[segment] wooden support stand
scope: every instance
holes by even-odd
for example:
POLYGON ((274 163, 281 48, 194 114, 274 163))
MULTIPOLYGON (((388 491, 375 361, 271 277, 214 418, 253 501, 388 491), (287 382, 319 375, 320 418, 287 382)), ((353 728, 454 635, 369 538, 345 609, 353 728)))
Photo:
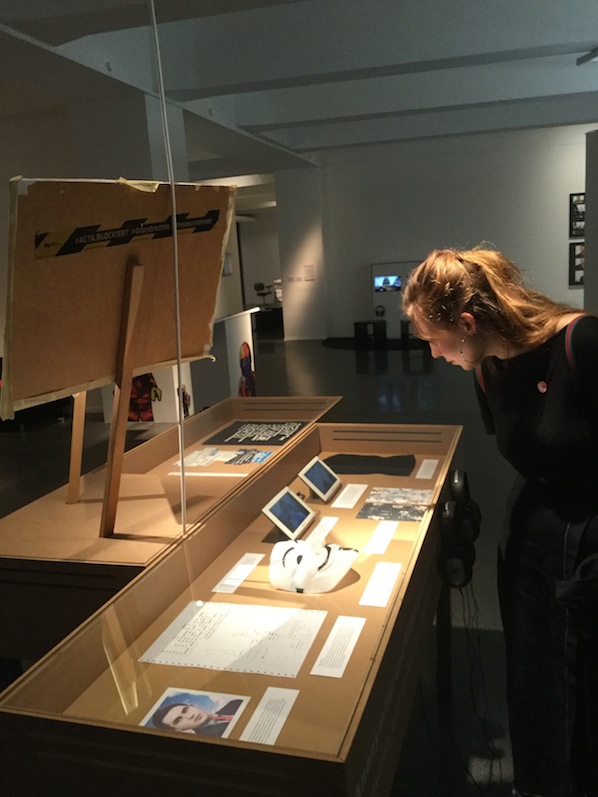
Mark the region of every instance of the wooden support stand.
POLYGON ((85 390, 73 395, 74 402, 73 409, 69 476, 69 480, 67 494, 67 504, 77 503, 79 499, 84 431, 85 414, 87 394, 85 390))
POLYGON ((113 535, 125 445, 130 397, 130 388, 132 381, 134 365, 131 352, 131 344, 140 301, 143 282, 144 268, 139 264, 131 264, 127 276, 128 281, 123 308, 123 315, 119 359, 117 365, 110 438, 108 453, 106 479, 100 529, 100 537, 107 537, 113 535))

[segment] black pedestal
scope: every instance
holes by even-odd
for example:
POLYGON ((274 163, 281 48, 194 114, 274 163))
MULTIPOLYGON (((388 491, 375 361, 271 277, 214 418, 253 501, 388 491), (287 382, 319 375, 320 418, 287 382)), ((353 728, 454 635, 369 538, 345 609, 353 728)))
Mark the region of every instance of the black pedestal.
POLYGON ((370 321, 364 321, 354 322, 354 334, 356 347, 363 348, 386 348, 387 343, 386 326, 386 321, 381 319, 370 321))

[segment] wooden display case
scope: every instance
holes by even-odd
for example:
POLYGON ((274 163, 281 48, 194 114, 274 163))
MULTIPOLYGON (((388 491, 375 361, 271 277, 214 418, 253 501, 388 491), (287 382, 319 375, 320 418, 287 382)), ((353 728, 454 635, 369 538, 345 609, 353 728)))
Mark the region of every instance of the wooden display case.
MULTIPOLYGON (((35 660, 54 646, 178 540, 182 535, 180 466, 178 429, 174 427, 125 454, 117 509, 115 534, 107 538, 99 536, 106 468, 102 467, 82 477, 79 502, 67 504, 67 485, 0 519, 0 657, 35 660)), ((186 420, 183 427, 185 452, 196 451, 202 442, 235 423, 290 422, 296 424, 298 436, 341 399, 337 397, 229 398, 186 420)), ((186 474, 186 528, 192 527, 265 467, 271 465, 294 437, 283 444, 274 446, 231 441, 231 445, 271 452, 270 458, 238 467, 219 463, 205 470, 226 475, 197 478, 189 467, 186 474)))
POLYGON ((460 426, 315 424, 283 449, 277 459, 219 503, 186 538, 170 549, 0 696, 0 740, 5 756, 0 782, 14 797, 58 791, 63 794, 168 795, 181 787, 206 797, 216 796, 385 795, 389 792, 417 681, 424 645, 429 636, 443 586, 438 571, 440 506, 449 496, 448 476, 460 463, 460 426), (325 459, 336 454, 387 456, 414 455, 414 465, 409 475, 383 474, 378 466, 342 475, 343 485, 359 483, 366 487, 355 505, 341 508, 307 497, 322 518, 337 517, 327 541, 361 551, 350 572, 334 590, 319 595, 272 589, 267 565, 276 535, 260 508, 283 486, 306 492, 296 474, 315 454, 325 459), (264 606, 326 613, 295 676, 271 674, 267 657, 249 672, 247 667, 182 666, 141 660, 148 649, 191 606, 217 606, 251 607, 257 618, 264 606), (227 739, 142 727, 140 723, 168 688, 249 697, 249 701, 227 739), (400 520, 383 547, 371 546, 381 517, 362 517, 374 489, 430 491, 423 512, 400 520), (364 621, 356 643, 337 677, 312 674, 339 617, 364 621), (295 702, 278 733, 267 743, 252 741, 248 729, 269 689, 296 690, 295 702), (265 556, 232 593, 213 591, 248 552, 265 556), (366 593, 384 582, 384 567, 396 571, 385 600, 366 600, 366 593))

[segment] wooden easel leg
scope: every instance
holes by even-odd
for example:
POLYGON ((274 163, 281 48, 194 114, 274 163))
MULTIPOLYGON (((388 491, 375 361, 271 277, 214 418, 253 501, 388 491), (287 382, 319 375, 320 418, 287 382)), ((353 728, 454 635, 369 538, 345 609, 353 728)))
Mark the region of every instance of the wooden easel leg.
POLYGON ((67 493, 67 505, 79 502, 83 443, 87 391, 83 391, 73 395, 74 402, 73 406, 69 478, 67 493))
POLYGON ((143 279, 143 266, 136 264, 129 266, 128 283, 123 313, 120 354, 116 377, 110 440, 108 454, 106 480, 100 530, 100 537, 107 537, 113 535, 126 438, 131 387, 133 374, 133 364, 131 346, 134 328, 140 301, 143 279))

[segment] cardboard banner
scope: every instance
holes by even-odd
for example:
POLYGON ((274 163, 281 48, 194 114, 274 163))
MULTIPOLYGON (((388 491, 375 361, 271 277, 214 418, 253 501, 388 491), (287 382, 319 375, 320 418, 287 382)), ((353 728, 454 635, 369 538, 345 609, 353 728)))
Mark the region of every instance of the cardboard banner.
MULTIPOLYGON (((132 347, 135 374, 176 362, 175 280, 172 211, 172 189, 169 184, 125 181, 39 180, 18 177, 11 181, 11 225, 3 376, 0 397, 0 418, 12 418, 15 411, 115 381, 127 269, 132 263, 144 265, 143 287, 132 347)), ((181 360, 194 360, 209 353, 212 343, 213 315, 228 233, 234 211, 235 187, 176 184, 175 189, 180 301, 181 360)))

